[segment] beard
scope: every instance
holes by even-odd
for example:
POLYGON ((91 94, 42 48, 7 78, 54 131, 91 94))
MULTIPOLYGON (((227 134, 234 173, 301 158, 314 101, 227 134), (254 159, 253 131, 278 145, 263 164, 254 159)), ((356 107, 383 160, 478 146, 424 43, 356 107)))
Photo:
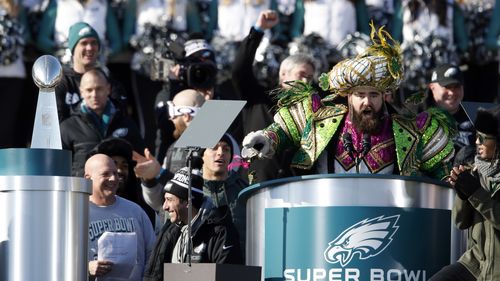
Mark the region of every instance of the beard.
POLYGON ((352 122, 355 128, 363 133, 366 133, 371 135, 375 134, 379 132, 383 115, 382 110, 376 111, 371 107, 367 107, 360 110, 360 112, 356 112, 355 110, 351 110, 352 114, 352 122))

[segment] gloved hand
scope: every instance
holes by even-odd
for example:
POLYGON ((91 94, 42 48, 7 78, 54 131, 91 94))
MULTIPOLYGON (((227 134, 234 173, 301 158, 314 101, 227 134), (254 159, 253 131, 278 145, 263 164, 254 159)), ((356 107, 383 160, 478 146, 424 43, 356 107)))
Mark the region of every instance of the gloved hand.
POLYGON ((467 200, 477 189, 482 187, 481 186, 480 181, 478 177, 472 174, 468 171, 466 171, 459 174, 455 183, 454 189, 455 189, 459 198, 463 200, 467 200))
POLYGON ((242 143, 243 147, 241 154, 242 158, 249 159, 255 156, 259 158, 263 158, 265 157, 270 158, 274 153, 271 144, 271 140, 266 136, 262 130, 254 132, 250 132, 244 139, 242 143))

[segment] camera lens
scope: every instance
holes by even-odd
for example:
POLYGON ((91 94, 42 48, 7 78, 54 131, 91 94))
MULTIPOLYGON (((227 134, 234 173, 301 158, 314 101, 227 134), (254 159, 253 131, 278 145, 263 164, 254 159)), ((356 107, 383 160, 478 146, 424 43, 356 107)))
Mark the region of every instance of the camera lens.
POLYGON ((209 63, 203 62, 205 63, 194 63, 189 65, 187 73, 187 82, 189 87, 200 89, 210 89, 215 86, 216 68, 214 63, 209 63))

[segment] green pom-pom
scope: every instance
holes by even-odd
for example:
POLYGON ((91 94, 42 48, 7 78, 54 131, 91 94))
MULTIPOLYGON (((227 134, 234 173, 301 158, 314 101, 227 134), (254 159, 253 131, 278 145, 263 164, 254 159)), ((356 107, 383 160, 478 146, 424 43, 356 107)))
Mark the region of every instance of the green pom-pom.
POLYGON ((328 91, 329 89, 329 78, 327 73, 322 73, 319 78, 319 85, 323 91, 328 91))

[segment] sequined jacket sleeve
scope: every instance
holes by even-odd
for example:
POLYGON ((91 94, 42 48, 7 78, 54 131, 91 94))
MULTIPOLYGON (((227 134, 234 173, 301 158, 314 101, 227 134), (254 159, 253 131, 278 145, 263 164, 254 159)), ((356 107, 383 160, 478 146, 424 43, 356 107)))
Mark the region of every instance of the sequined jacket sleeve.
POLYGON ((264 131, 265 133, 271 140, 274 151, 278 152, 284 149, 292 146, 299 147, 301 138, 307 123, 312 115, 312 106, 313 100, 319 102, 320 102, 319 96, 315 95, 310 96, 286 106, 281 107, 274 116, 274 123, 267 127, 264 131))
POLYGON ((451 160, 454 154, 454 148, 452 139, 456 130, 456 126, 451 116, 443 111, 436 108, 432 108, 427 111, 418 114, 415 119, 408 119, 399 116, 394 117, 393 128, 395 136, 396 149, 398 164, 400 170, 400 174, 406 176, 426 176, 441 180, 445 179, 449 175, 452 165, 451 160))

